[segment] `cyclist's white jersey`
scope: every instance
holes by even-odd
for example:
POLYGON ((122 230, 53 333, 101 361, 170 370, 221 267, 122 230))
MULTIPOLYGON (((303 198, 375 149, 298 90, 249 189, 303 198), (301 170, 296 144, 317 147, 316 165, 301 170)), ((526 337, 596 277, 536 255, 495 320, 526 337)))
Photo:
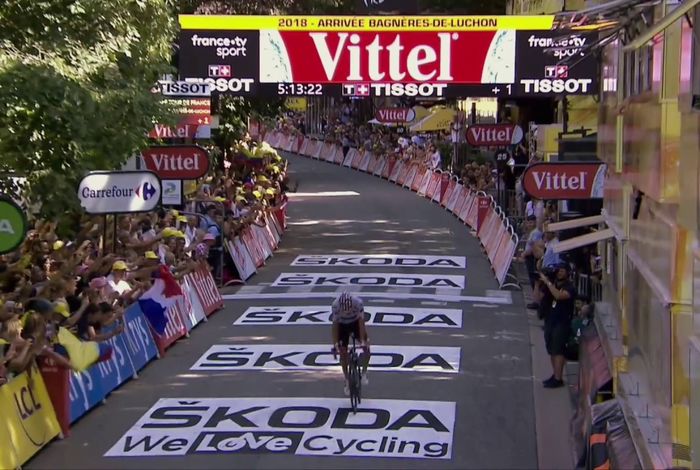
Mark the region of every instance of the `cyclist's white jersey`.
POLYGON ((352 305, 350 309, 346 310, 340 307, 338 298, 332 303, 332 321, 344 324, 350 324, 360 319, 364 313, 364 308, 362 300, 355 296, 351 296, 351 301, 352 305))

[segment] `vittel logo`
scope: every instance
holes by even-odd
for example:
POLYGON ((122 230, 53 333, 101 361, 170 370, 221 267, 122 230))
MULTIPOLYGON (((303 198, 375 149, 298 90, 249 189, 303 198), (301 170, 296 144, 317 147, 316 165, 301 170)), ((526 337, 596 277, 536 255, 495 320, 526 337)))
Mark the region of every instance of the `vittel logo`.
POLYGON ((195 47, 216 47, 216 53, 217 57, 225 58, 230 57, 247 57, 247 38, 243 38, 236 36, 235 38, 209 37, 202 37, 195 34, 191 39, 192 45, 195 47))
POLYGON ((458 33, 437 33, 435 44, 421 44, 408 49, 403 44, 399 33, 390 44, 382 44, 378 33, 369 44, 361 45, 362 37, 356 33, 331 33, 309 33, 315 45, 327 79, 331 81, 398 81, 413 80, 421 83, 429 80, 442 81, 452 81, 451 43, 459 37, 458 33), (345 76, 335 76, 338 65, 347 56, 349 63, 349 73, 345 76), (328 42, 329 34, 336 34, 338 41, 332 52, 328 42))

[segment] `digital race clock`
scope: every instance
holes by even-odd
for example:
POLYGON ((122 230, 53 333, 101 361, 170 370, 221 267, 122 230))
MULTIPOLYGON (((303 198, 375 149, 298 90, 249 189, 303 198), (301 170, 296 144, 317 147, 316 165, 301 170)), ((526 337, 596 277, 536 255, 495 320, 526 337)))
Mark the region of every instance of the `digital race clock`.
POLYGON ((277 93, 281 96, 293 95, 302 96, 319 96, 323 95, 323 85, 319 84, 295 83, 277 83, 277 93))

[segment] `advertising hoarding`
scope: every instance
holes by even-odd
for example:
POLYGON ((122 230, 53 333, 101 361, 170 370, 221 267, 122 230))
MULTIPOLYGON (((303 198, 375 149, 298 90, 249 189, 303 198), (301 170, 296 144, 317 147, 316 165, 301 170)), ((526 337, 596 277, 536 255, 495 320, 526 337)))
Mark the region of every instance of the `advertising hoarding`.
POLYGON ((567 67, 558 64, 563 58, 583 53, 594 40, 593 33, 583 33, 566 30, 551 31, 553 17, 503 17, 414 17, 396 16, 374 17, 298 17, 214 16, 180 15, 180 77, 187 81, 210 84, 214 92, 245 96, 261 95, 280 96, 311 96, 340 95, 352 97, 379 96, 411 97, 506 96, 548 96, 560 94, 596 94, 598 87, 596 58, 587 56, 567 67))
POLYGON ((121 172, 92 172, 85 176, 78 187, 78 197, 84 210, 90 214, 106 214, 146 212, 151 211, 157 207, 161 199, 161 182, 156 174, 148 171, 125 171, 121 172))

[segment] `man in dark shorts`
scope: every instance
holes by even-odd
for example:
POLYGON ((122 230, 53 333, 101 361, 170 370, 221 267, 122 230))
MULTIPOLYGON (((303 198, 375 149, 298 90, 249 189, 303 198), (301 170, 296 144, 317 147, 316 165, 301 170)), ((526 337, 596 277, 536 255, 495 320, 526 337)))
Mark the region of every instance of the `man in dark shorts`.
POLYGON ((566 361, 566 345, 570 335, 571 323, 575 310, 576 289, 569 279, 569 264, 561 263, 556 266, 554 272, 554 281, 550 280, 544 273, 540 275, 543 287, 550 295, 546 297, 551 300, 551 308, 549 308, 545 317, 545 324, 544 333, 546 348, 551 360, 553 375, 542 382, 545 388, 558 388, 563 386, 563 372, 566 361))

